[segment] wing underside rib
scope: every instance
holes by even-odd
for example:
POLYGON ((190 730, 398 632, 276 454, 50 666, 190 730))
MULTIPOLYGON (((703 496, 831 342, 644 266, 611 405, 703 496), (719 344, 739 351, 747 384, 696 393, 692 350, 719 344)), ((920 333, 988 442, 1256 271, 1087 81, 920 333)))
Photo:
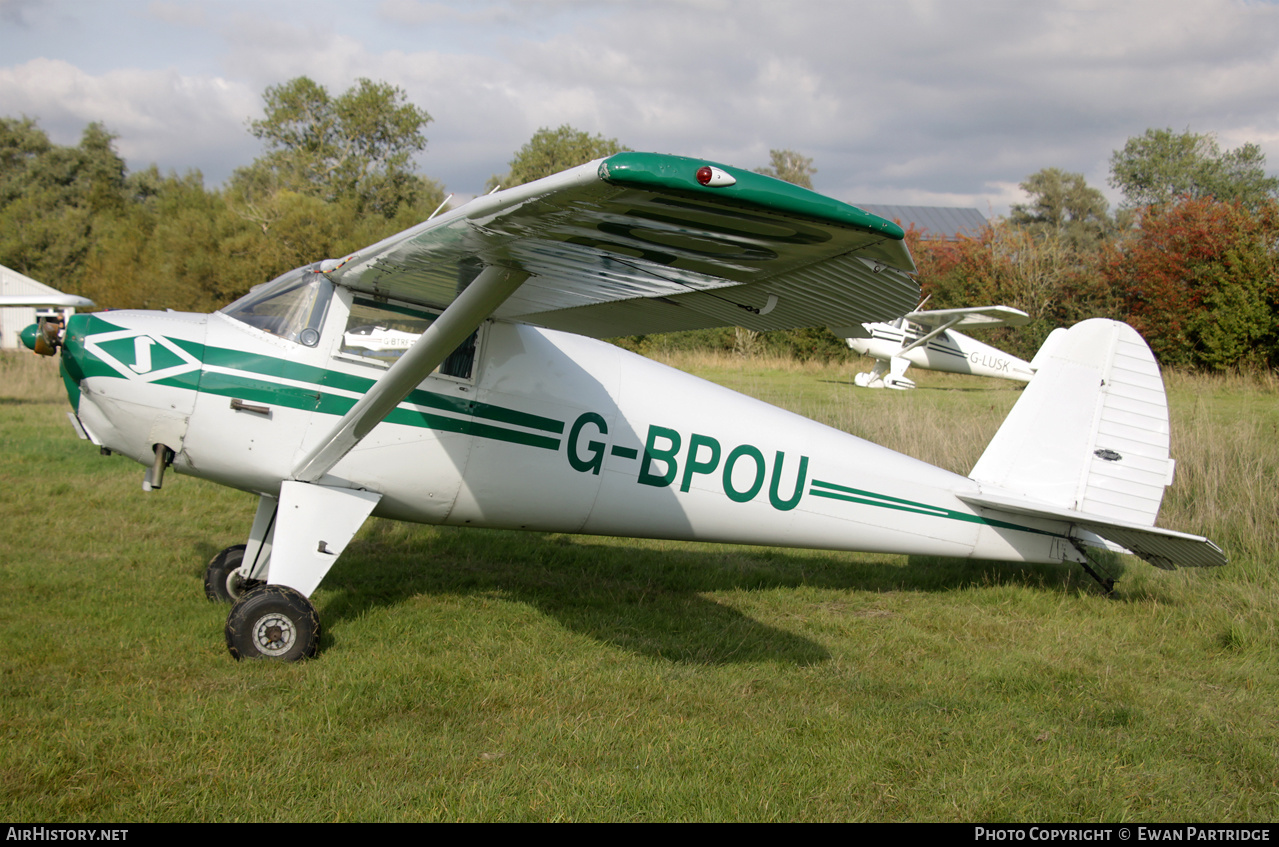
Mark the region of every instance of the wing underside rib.
POLYGON ((439 307, 451 302, 460 265, 471 260, 521 270, 530 277, 492 316, 598 337, 738 325, 758 330, 892 320, 918 303, 919 287, 910 275, 916 270, 899 227, 851 206, 771 178, 730 168, 738 182, 730 188, 707 188, 693 179, 701 161, 649 154, 621 154, 528 184, 483 197, 340 261, 327 271, 334 283, 373 295, 439 307))

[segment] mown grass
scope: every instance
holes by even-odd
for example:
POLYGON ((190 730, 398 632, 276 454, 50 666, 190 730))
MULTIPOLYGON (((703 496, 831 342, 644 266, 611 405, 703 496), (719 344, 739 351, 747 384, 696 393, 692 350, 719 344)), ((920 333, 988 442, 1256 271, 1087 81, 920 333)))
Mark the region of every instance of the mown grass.
MULTIPOLYGON (((427 527, 371 521, 314 597, 326 628, 319 659, 298 665, 232 662, 221 640, 225 608, 204 601, 200 581, 207 558, 246 534, 255 504, 249 496, 177 476, 156 494, 139 490, 143 468, 75 440, 48 363, 0 358, 0 675, 0 811, 6 819, 43 821, 610 820, 1268 821, 1279 814, 1279 675, 1274 541, 1279 395, 1273 382, 1170 375, 1178 474, 1160 523, 1214 537, 1233 558, 1214 572, 1164 572, 1118 557, 1119 589, 1108 599, 1078 569, 427 527)), ((684 368, 959 471, 966 471, 1019 393, 1015 386, 918 372, 916 392, 853 391, 849 369, 724 360, 675 361, 684 368)))

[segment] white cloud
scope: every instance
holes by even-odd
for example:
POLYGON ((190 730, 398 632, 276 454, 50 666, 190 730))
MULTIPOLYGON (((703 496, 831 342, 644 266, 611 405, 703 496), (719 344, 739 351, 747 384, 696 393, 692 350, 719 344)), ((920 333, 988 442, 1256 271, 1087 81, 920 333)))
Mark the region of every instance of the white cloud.
POLYGON ((241 85, 221 78, 185 77, 174 71, 121 70, 93 76, 62 60, 38 59, 13 68, 0 68, 0 114, 33 116, 58 144, 76 143, 85 125, 96 120, 117 136, 116 147, 136 170, 155 162, 164 170, 184 170, 199 167, 225 177, 235 165, 248 163, 256 153, 257 142, 244 133, 243 120, 258 97, 241 85))
POLYGON ((208 24, 204 6, 186 4, 164 0, 153 0, 148 7, 148 12, 157 19, 172 24, 191 27, 202 27, 208 24))
MULTIPOLYGON (((567 123, 641 149, 698 155, 746 167, 765 165, 769 148, 792 148, 816 160, 818 188, 850 201, 910 202, 949 197, 984 209, 1019 202, 1015 185, 1043 166, 1079 172, 1103 189, 1111 152, 1150 126, 1217 132, 1224 148, 1252 141, 1279 157, 1279 6, 1233 0, 1097 2, 853 4, 828 0, 782 4, 754 0, 628 3, 555 0, 476 3, 387 0, 376 7, 326 2, 197 4, 158 0, 147 6, 150 21, 168 21, 161 38, 138 32, 131 44, 169 45, 167 70, 145 71, 120 66, 148 55, 102 52, 95 61, 117 63, 95 73, 80 58, 114 40, 111 32, 73 46, 51 30, 39 75, 33 59, 0 69, 0 110, 66 121, 100 119, 121 136, 120 147, 222 176, 233 154, 245 165, 258 152, 243 123, 261 112, 260 92, 303 73, 340 92, 362 75, 396 84, 434 116, 421 169, 459 191, 476 192, 539 127, 567 123), (191 66, 178 52, 189 44, 191 66)), ((81 25, 90 30, 125 26, 105 16, 81 25)), ((1 0, 0 17, 29 8, 12 0, 1 0)))

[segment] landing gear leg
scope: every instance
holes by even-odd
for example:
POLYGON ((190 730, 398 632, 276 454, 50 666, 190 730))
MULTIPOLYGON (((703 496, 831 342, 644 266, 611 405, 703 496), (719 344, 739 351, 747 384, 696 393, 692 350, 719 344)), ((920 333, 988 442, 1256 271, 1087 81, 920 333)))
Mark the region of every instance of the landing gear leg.
POLYGON ((1114 590, 1115 580, 1110 577, 1102 578, 1088 563, 1081 563, 1081 567, 1100 585, 1108 596, 1113 594, 1114 590))
POLYGON ((315 609, 309 598, 381 498, 379 493, 293 481, 282 482, 279 497, 262 496, 248 545, 240 553, 246 563, 239 570, 246 576, 266 583, 246 592, 233 604, 225 629, 227 647, 234 658, 268 658, 292 662, 316 655, 321 626, 315 609))
POLYGON ((1080 554, 1083 559, 1078 562, 1085 572, 1095 580, 1101 587, 1107 596, 1113 595, 1114 591, 1115 579, 1109 576, 1103 577, 1091 566, 1091 560, 1088 555, 1087 551, 1079 542, 1072 538, 1071 543, 1080 554))

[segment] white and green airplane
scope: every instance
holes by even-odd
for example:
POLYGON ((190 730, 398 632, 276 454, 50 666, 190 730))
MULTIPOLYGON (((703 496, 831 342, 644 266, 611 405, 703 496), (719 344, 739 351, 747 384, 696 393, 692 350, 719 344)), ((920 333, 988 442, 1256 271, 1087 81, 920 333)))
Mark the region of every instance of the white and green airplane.
POLYGON ((1035 365, 956 331, 960 327, 993 328, 1003 326, 1022 326, 1029 322, 1029 315, 1020 310, 1003 305, 920 311, 914 311, 892 322, 875 322, 839 332, 852 350, 876 360, 872 371, 855 375, 855 384, 862 387, 906 390, 915 388, 915 382, 904 375, 911 365, 924 369, 1028 382, 1035 373, 1035 365))
POLYGON ((147 465, 143 488, 160 489, 166 468, 254 493, 261 499, 247 541, 215 556, 204 578, 209 597, 232 602, 225 637, 233 657, 295 660, 315 654, 321 625, 310 597, 369 515, 434 524, 1040 562, 1086 562, 1089 547, 1124 548, 1158 566, 1223 564, 1224 554, 1209 540, 1152 526, 1173 467, 1161 377, 1145 342, 1124 324, 1091 320, 1073 328, 1023 396, 969 477, 956 475, 624 351, 598 338, 728 325, 764 330, 810 325, 848 326, 895 319, 919 301, 901 227, 837 201, 751 172, 680 157, 624 152, 533 183, 485 196, 356 253, 289 272, 213 315, 118 310, 72 316, 59 342, 74 425, 94 444, 147 465))

